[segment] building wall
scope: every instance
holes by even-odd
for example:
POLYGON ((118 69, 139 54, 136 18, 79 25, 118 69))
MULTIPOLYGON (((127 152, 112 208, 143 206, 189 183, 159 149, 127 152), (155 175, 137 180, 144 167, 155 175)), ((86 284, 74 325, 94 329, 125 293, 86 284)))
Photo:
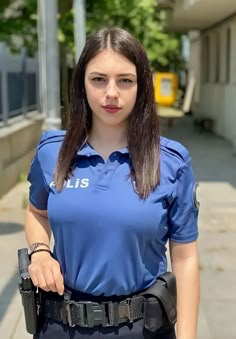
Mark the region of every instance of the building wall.
POLYGON ((18 182, 20 175, 28 173, 29 167, 35 152, 35 148, 39 140, 42 133, 42 125, 43 121, 42 114, 36 114, 36 116, 30 119, 26 120, 22 120, 6 127, 0 129, 0 197, 4 194, 18 182))
POLYGON ((199 39, 192 40, 190 58, 190 68, 196 75, 197 84, 196 82, 195 94, 193 102, 193 109, 196 116, 202 116, 214 119, 215 123, 215 132, 233 143, 236 137, 236 17, 218 24, 212 28, 202 32, 199 39))

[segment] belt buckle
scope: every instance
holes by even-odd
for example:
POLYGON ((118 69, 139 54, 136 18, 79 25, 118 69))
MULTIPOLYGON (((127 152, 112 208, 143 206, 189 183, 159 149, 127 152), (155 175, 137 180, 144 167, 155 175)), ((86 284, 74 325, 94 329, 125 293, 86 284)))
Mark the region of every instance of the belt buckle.
POLYGON ((106 326, 107 322, 106 319, 105 310, 105 306, 106 305, 97 303, 95 302, 85 301, 81 303, 83 303, 86 309, 86 315, 87 313, 86 319, 87 317, 87 325, 86 323, 85 327, 93 328, 95 326, 101 325, 106 326))
POLYGON ((108 320, 107 327, 110 326, 119 326, 120 321, 119 310, 119 304, 120 303, 116 302, 108 301, 110 302, 105 302, 106 306, 107 304, 107 312, 108 320))
POLYGON ((66 303, 66 310, 67 320, 70 327, 75 327, 75 325, 72 320, 71 308, 72 302, 70 302, 70 301, 66 303))
POLYGON ((124 300, 119 303, 119 307, 121 312, 120 311, 121 315, 121 318, 126 318, 131 323, 133 323, 133 318, 131 312, 130 304, 131 302, 131 298, 128 298, 124 300))
POLYGON ((71 305, 73 302, 70 300, 71 296, 71 291, 65 289, 64 296, 63 304, 61 312, 62 312, 62 320, 65 325, 68 321, 68 323, 70 327, 74 327, 75 325, 72 320, 71 305))

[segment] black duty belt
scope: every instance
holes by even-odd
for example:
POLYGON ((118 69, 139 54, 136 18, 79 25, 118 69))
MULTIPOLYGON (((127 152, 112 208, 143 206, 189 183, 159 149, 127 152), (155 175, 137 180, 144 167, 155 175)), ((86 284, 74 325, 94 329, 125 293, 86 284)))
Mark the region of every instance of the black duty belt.
POLYGON ((45 297, 44 300, 43 313, 45 317, 56 321, 60 321, 72 327, 76 326, 85 327, 104 326, 102 327, 118 326, 123 323, 130 323, 143 317, 143 311, 144 297, 139 295, 124 300, 115 302, 113 301, 102 301, 101 303, 89 301, 76 301, 65 298, 61 300, 56 298, 55 300, 45 297))

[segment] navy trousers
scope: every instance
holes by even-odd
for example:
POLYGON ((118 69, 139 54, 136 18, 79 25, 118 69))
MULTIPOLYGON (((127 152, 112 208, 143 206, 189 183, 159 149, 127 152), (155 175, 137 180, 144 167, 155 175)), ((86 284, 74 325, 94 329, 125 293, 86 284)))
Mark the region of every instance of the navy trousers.
POLYGON ((90 328, 70 327, 50 320, 46 320, 39 333, 33 336, 34 339, 77 339, 82 338, 84 339, 92 337, 97 339, 98 338, 113 339, 118 338, 129 339, 127 338, 140 339, 176 339, 175 330, 173 328, 164 333, 160 334, 153 333, 143 328, 143 319, 137 321, 132 324, 127 324, 116 327, 105 328, 101 327, 90 328))

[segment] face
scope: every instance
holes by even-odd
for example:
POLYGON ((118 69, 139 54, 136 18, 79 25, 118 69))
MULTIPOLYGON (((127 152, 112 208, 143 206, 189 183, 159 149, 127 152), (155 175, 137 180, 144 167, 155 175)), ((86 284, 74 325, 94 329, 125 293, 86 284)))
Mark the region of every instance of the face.
POLYGON ((137 90, 137 77, 135 65, 122 55, 115 52, 110 49, 106 49, 99 53, 88 63, 85 74, 85 88, 88 102, 93 113, 93 125, 97 123, 101 123, 104 125, 115 126, 127 124, 128 118, 132 111, 136 102, 137 90))

